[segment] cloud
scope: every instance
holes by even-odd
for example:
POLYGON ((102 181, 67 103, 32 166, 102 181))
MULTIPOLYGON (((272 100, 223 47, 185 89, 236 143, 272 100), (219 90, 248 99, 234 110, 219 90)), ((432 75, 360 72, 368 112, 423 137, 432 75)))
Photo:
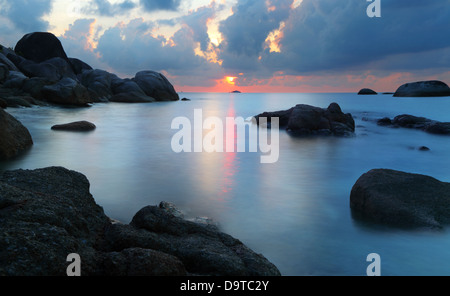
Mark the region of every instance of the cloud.
POLYGON ((148 12, 151 12, 159 10, 170 10, 174 11, 178 9, 180 5, 181 0, 140 0, 140 3, 144 10, 148 12))
POLYGON ((8 1, 4 0, 0 0, 0 14, 5 17, 22 33, 26 33, 38 31, 45 31, 49 28, 49 23, 41 18, 51 12, 52 4, 52 0, 38 0, 34 1, 22 0, 8 1))
POLYGON ((94 52, 95 48, 96 30, 96 19, 90 18, 92 19, 80 19, 76 20, 73 24, 69 25, 69 27, 62 36, 58 36, 68 56, 71 57, 77 58, 85 62, 94 68, 98 68, 103 66, 99 60, 98 55, 94 52))
POLYGON ((82 13, 93 14, 97 14, 101 16, 112 16, 124 14, 137 6, 133 1, 128 0, 118 3, 111 4, 108 0, 94 0, 86 6, 82 8, 82 13))
POLYGON ((95 51, 100 56, 100 60, 116 71, 122 76, 132 77, 137 72, 143 70, 151 70, 168 73, 172 76, 178 76, 177 81, 182 84, 189 85, 195 82, 200 85, 210 85, 221 71, 217 66, 209 63, 206 59, 195 54, 194 50, 198 44, 193 32, 188 26, 184 26, 179 30, 170 38, 159 35, 153 35, 152 30, 156 24, 152 22, 146 22, 141 17, 130 21, 129 23, 121 23, 106 30, 98 40, 97 47, 95 51))
POLYGON ((240 0, 233 8, 233 14, 221 23, 220 28, 224 41, 221 45, 221 52, 220 57, 223 61, 223 67, 230 69, 239 69, 247 71, 259 69, 259 56, 263 51, 265 46, 265 42, 270 32, 280 27, 280 22, 288 17, 292 1, 286 0, 258 1, 246 0, 240 0))
POLYGON ((283 69, 295 74, 302 74, 320 71, 338 71, 364 69, 369 65, 376 69, 403 70, 441 67, 443 62, 448 63, 448 53, 446 59, 439 58, 437 53, 442 54, 450 47, 450 39, 442 36, 450 36, 450 7, 448 1, 424 1, 388 0, 382 1, 382 18, 370 18, 365 14, 368 2, 356 0, 341 2, 325 0, 304 0, 301 5, 291 12, 283 32, 283 38, 280 43, 282 53, 264 53, 262 61, 265 67, 276 70, 283 69), (394 64, 386 63, 395 59, 394 64), (422 62, 425 57, 427 64, 422 62))

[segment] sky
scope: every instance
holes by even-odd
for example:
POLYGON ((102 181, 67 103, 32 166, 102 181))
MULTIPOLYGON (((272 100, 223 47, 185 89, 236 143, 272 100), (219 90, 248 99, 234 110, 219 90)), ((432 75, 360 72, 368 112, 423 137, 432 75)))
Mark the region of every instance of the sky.
POLYGON ((163 73, 172 83, 178 92, 227 92, 235 90, 246 92, 355 92, 366 87, 381 92, 395 91, 401 84, 415 81, 436 79, 450 84, 450 0, 378 0, 380 17, 369 17, 367 11, 373 0, 141 0, 0 0, 0 44, 13 48, 24 34, 37 31, 52 32, 60 39, 68 56, 79 58, 94 68, 106 70, 123 78, 132 77, 139 71, 152 70, 163 73))

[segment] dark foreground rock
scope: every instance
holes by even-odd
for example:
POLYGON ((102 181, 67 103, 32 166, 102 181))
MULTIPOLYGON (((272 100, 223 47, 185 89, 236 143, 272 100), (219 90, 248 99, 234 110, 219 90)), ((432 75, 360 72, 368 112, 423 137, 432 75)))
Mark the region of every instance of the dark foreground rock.
POLYGON ((64 124, 55 125, 50 128, 53 130, 72 131, 91 131, 97 128, 93 123, 86 121, 75 121, 77 122, 73 122, 64 124))
POLYGON ((429 133, 434 134, 446 135, 450 135, 450 122, 441 122, 423 117, 419 117, 406 114, 402 114, 404 115, 399 115, 392 119, 386 117, 378 120, 377 123, 378 125, 383 126, 399 127, 415 129, 422 130, 429 133))
POLYGON ((297 105, 291 109, 273 112, 265 112, 256 116, 255 117, 257 123, 260 124, 260 118, 267 118, 267 122, 271 124, 271 118, 278 117, 280 127, 286 127, 287 131, 291 132, 296 135, 326 135, 347 136, 353 134, 355 130, 355 123, 351 113, 344 114, 337 103, 332 103, 325 109, 308 105, 302 104, 297 105))
POLYGON ((378 95, 376 94, 378 93, 373 90, 368 88, 365 88, 361 89, 358 93, 358 95, 378 95))
POLYGON ((173 215, 166 205, 145 207, 137 213, 130 224, 113 223, 95 201, 89 191, 89 182, 83 174, 60 167, 50 167, 45 169, 8 171, 0 174, 0 251, 0 275, 66 275, 66 270, 69 264, 66 260, 69 253, 78 253, 81 258, 81 275, 112 275, 116 276, 155 275, 173 276, 184 275, 280 275, 278 269, 261 255, 256 254, 236 239, 219 231, 213 226, 194 223, 173 215))
POLYGON ((27 149, 33 145, 32 138, 27 128, 21 124, 22 123, 8 113, 2 109, 0 109, 0 160, 3 160, 11 158, 17 155, 21 152, 27 149))
POLYGON ((428 176, 385 169, 376 169, 363 174, 357 181, 351 190, 350 201, 350 206, 353 212, 355 218, 403 228, 441 228, 450 222, 450 183, 445 183, 428 176))
POLYGON ((450 96, 450 89, 447 84, 441 81, 433 80, 431 81, 422 81, 410 83, 407 83, 399 87, 395 93, 394 92, 394 97, 435 97, 450 96))

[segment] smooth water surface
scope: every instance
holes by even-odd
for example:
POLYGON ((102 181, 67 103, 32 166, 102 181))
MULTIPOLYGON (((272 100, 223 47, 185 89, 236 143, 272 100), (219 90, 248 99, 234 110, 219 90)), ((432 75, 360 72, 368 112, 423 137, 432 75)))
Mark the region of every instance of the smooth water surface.
POLYGON ((408 231, 363 224, 353 219, 349 206, 351 187, 362 174, 373 168, 387 168, 428 175, 450 183, 450 137, 427 134, 421 131, 376 126, 375 119, 403 114, 410 114, 442 121, 450 121, 450 98, 394 98, 390 95, 360 96, 353 94, 240 94, 184 93, 192 101, 145 104, 97 104, 89 108, 74 109, 51 107, 39 107, 7 110, 29 129, 34 141, 33 148, 17 159, 0 164, 0 169, 32 169, 50 166, 61 166, 84 173, 91 182, 91 192, 108 216, 128 223, 140 208, 164 201, 174 202, 188 217, 207 216, 218 222, 222 230, 239 239, 256 252, 261 253, 278 267, 283 275, 365 275, 367 266, 366 258, 369 253, 378 253, 381 257, 381 275, 450 275, 450 235, 449 231, 408 231), (274 164, 261 164, 259 152, 209 153, 174 153, 171 147, 172 138, 178 130, 171 129, 172 120, 180 116, 187 117, 194 124, 194 109, 201 109, 204 118, 214 116, 223 120, 227 117, 249 117, 263 112, 287 109, 301 103, 326 108, 331 102, 337 102, 345 113, 353 113, 357 126, 355 136, 350 138, 322 137, 295 138, 280 130, 280 157, 274 164), (87 133, 52 131, 51 125, 87 119, 97 125, 97 130, 87 133), (421 146, 430 147, 428 152, 418 151, 421 146))

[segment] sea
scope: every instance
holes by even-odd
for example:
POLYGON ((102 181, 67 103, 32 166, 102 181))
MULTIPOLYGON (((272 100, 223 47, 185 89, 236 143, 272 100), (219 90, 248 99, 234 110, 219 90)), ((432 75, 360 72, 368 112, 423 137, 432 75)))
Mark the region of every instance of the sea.
POLYGON ((406 230, 361 222, 353 216, 349 203, 351 189, 361 175, 374 168, 386 168, 427 175, 450 183, 450 137, 429 134, 419 130, 378 126, 376 121, 381 118, 409 114, 441 121, 450 121, 450 97, 436 98, 397 98, 389 94, 362 96, 352 93, 179 93, 191 101, 164 102, 144 104, 99 103, 86 108, 40 107, 6 109, 29 129, 34 142, 33 147, 15 159, 0 163, 0 170, 33 169, 51 166, 62 166, 82 173, 89 179, 91 194, 108 216, 128 224, 138 210, 149 205, 157 205, 162 201, 174 203, 186 218, 204 217, 212 220, 222 231, 231 235, 276 265, 283 276, 365 276, 371 267, 370 254, 378 254, 380 273, 386 276, 450 276, 450 228, 439 230, 406 230), (356 126, 355 135, 348 137, 294 137, 281 128, 278 139, 279 157, 272 163, 261 163, 262 150, 253 151, 205 152, 178 152, 173 149, 173 137, 184 128, 193 135, 198 132, 204 135, 208 132, 193 114, 200 109, 204 119, 248 118, 266 111, 286 110, 298 104, 306 104, 324 108, 334 102, 338 103, 344 113, 352 113, 356 126), (85 133, 54 131, 50 126, 81 120, 91 121, 97 127, 94 131, 85 133), (174 127, 173 123, 176 118, 181 118, 190 125, 174 127), (429 147, 429 151, 418 150, 423 146, 429 147))

